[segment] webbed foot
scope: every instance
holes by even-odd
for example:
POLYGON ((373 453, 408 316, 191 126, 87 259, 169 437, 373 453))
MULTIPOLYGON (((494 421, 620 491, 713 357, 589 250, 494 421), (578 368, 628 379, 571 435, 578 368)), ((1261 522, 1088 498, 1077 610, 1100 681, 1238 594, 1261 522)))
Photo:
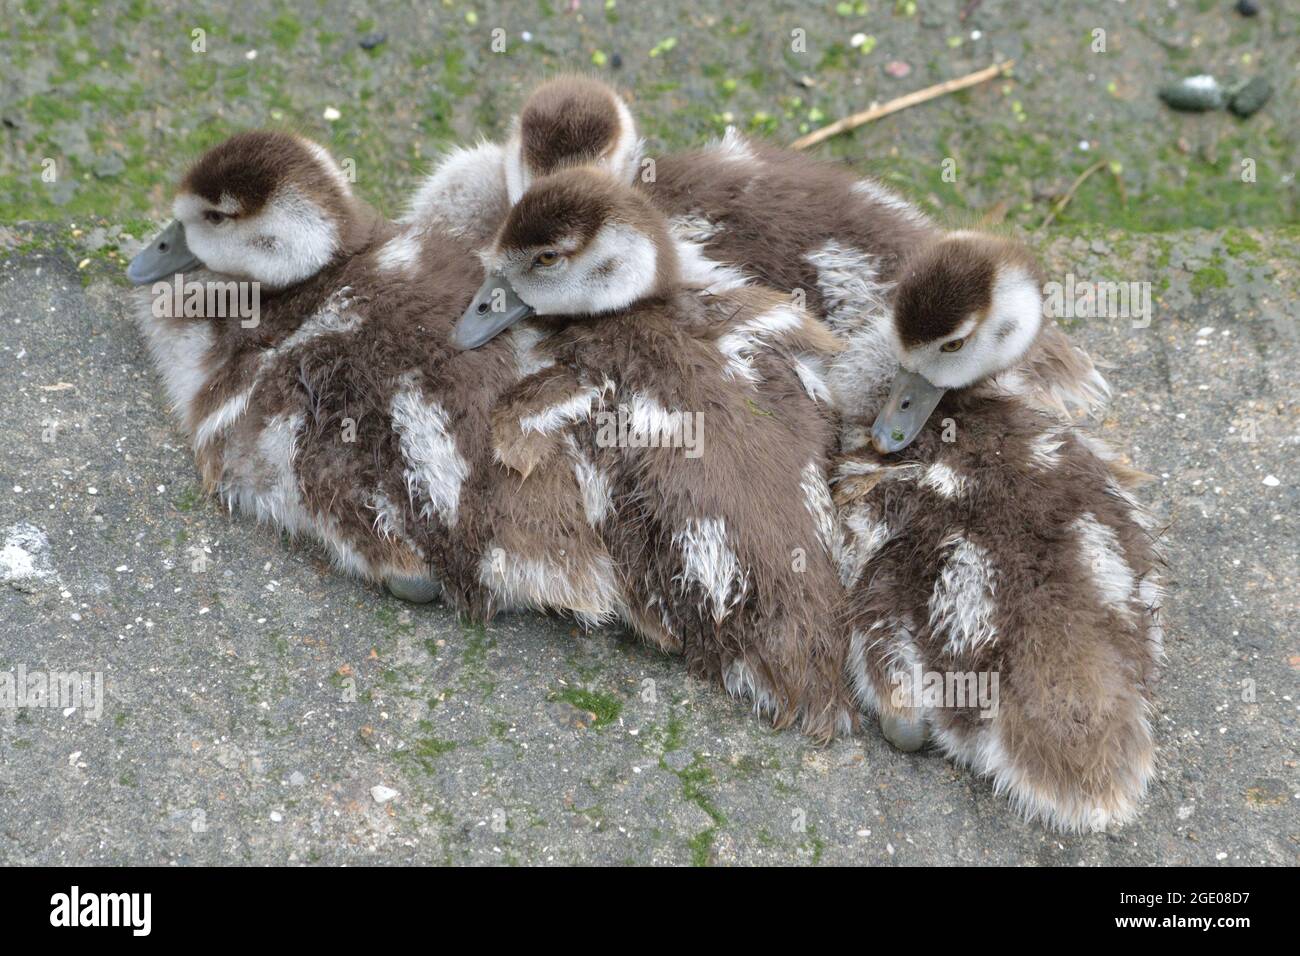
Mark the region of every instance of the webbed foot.
POLYGON ((925 718, 919 714, 915 717, 881 713, 879 722, 882 733, 893 746, 903 752, 914 752, 920 750, 926 744, 928 736, 928 727, 925 718))
POLYGON ((442 587, 436 578, 431 576, 392 576, 385 579, 384 584, 392 595, 402 600, 419 604, 432 602, 439 597, 442 591, 442 587))

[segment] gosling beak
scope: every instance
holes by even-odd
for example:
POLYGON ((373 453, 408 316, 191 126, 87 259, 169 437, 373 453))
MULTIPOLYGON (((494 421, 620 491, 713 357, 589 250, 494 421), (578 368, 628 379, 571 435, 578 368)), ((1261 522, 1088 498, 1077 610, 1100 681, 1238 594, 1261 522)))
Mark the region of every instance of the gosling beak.
POLYGON ((901 450, 913 442, 947 390, 934 385, 917 373, 901 370, 893 382, 888 398, 873 424, 871 434, 873 447, 881 454, 890 454, 901 450))
POLYGON ((131 260, 126 271, 128 279, 134 284, 146 284, 200 267, 202 263, 192 253, 186 244, 183 224, 178 220, 174 220, 131 260))
POLYGON ((510 326, 534 313, 532 308, 521 300, 505 277, 489 275, 452 331, 451 342, 454 347, 464 350, 474 349, 486 343, 510 326))

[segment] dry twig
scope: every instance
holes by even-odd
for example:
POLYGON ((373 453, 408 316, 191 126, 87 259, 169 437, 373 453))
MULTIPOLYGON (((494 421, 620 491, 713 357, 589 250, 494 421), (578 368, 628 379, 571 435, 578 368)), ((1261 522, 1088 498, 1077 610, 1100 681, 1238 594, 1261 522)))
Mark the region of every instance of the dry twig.
POLYGON ((1014 64, 1014 60, 1007 60, 966 76, 946 81, 896 98, 888 102, 851 115, 797 139, 790 145, 798 150, 814 145, 834 136, 914 105, 985 82, 1007 72, 1014 64))
POLYGON ((1052 209, 1039 227, 1039 231, 1044 230, 1069 203, 1083 182, 1099 169, 1106 165, 1106 160, 1099 160, 1088 168, 1074 181, 1065 194, 1052 209))

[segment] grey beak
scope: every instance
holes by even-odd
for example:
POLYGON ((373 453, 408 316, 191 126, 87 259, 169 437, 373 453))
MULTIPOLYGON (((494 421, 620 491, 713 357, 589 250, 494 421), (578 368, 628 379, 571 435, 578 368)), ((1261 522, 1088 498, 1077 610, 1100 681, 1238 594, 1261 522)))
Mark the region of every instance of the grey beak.
POLYGON ((193 255, 186 244, 183 224, 178 220, 174 220, 131 260, 126 271, 128 279, 136 285, 151 283, 202 266, 201 262, 193 255))
POLYGON ((887 400, 874 422, 871 433, 873 446, 880 454, 890 454, 901 450, 913 442, 946 391, 930 382, 919 374, 901 369, 893 383, 887 400))
POLYGON ((505 277, 489 275, 475 295, 471 303, 456 324, 451 335, 451 342, 454 347, 464 350, 474 349, 486 343, 513 324, 533 314, 534 310, 521 300, 505 277))

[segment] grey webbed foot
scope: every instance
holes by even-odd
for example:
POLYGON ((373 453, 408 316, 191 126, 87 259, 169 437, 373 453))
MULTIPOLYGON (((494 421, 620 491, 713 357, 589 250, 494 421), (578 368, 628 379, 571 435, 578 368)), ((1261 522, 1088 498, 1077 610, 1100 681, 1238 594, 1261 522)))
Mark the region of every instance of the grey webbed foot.
POLYGON ((429 576, 392 576, 385 579, 384 584, 392 595, 402 600, 419 604, 432 602, 439 597, 442 591, 441 585, 435 577, 429 576))
POLYGON ((882 733, 893 746, 903 752, 913 752, 921 749, 927 743, 928 727, 925 718, 919 715, 911 718, 898 715, 881 713, 879 722, 882 733))

